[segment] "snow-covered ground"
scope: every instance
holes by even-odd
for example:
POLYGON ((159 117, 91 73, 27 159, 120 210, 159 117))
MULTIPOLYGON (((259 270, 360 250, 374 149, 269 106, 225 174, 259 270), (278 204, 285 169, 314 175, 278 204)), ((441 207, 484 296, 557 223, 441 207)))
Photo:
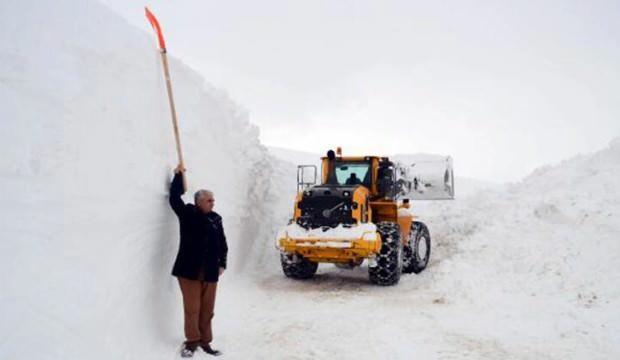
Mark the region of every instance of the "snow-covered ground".
MULTIPOLYGON (((433 239, 431 263, 421 275, 404 275, 397 287, 379 287, 369 284, 366 266, 349 271, 322 264, 316 277, 306 282, 283 277, 273 239, 290 214, 295 186, 295 165, 275 158, 258 140, 258 129, 250 124, 244 110, 175 58, 171 67, 191 192, 203 186, 216 192, 216 210, 222 214, 230 246, 230 267, 220 283, 214 328, 216 345, 228 359, 414 359, 612 359, 620 357, 620 242, 620 189, 620 139, 598 153, 579 156, 538 170, 520 182, 503 186, 471 181, 456 184, 457 201, 413 203, 413 211, 429 226, 433 239)), ((174 359, 183 338, 180 290, 170 272, 177 248, 178 224, 167 203, 167 187, 176 158, 159 57, 151 35, 134 28, 104 6, 92 0, 45 2, 27 0, 0 2, 0 139, 3 155, 0 159, 0 237, 0 359, 174 359)))

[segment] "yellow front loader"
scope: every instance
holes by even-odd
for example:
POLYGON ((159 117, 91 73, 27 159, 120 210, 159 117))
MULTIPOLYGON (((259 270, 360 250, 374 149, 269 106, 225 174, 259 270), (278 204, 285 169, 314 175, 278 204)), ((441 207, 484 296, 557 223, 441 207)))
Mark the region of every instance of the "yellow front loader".
POLYGON ((427 226, 416 220, 410 209, 410 199, 454 199, 454 183, 451 158, 409 164, 394 162, 386 157, 373 156, 343 157, 339 148, 336 154, 331 150, 322 158, 320 183, 316 184, 317 167, 309 165, 298 167, 298 189, 293 216, 289 224, 278 232, 276 245, 280 252, 282 269, 286 276, 297 279, 311 278, 316 272, 319 263, 334 263, 338 266, 350 268, 361 265, 364 260, 368 260, 370 281, 379 285, 392 285, 398 283, 401 273, 418 273, 425 269, 430 258, 431 240, 427 226), (425 173, 419 172, 419 168, 432 168, 429 163, 435 163, 435 171, 425 173))

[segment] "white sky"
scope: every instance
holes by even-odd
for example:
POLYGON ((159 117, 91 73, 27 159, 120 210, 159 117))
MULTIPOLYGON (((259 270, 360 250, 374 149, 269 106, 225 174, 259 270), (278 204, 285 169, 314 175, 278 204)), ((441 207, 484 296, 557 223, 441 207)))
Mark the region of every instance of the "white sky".
MULTIPOLYGON (((385 1, 351 0, 263 1, 153 0, 147 3, 162 23, 170 54, 180 58, 203 74, 207 81, 225 90, 250 113, 251 121, 259 125, 263 144, 321 153, 340 144, 345 153, 384 154, 426 152, 452 155, 458 175, 498 181, 516 181, 535 168, 579 153, 599 150, 620 133, 620 1, 385 1)), ((143 14, 144 1, 102 0, 137 26, 151 32, 143 14)))

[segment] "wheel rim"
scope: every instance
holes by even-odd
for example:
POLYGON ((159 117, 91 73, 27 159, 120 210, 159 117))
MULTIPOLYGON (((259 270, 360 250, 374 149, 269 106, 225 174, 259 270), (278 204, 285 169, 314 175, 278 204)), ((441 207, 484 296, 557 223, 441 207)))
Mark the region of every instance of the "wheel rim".
POLYGON ((427 238, 425 236, 421 236, 418 242, 418 247, 416 252, 416 256, 418 261, 426 261, 428 254, 427 238))

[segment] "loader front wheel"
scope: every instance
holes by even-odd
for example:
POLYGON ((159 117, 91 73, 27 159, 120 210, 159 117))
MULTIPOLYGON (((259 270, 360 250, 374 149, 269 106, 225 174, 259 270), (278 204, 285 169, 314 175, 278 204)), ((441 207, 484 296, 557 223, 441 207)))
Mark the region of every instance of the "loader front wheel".
POLYGON ((314 276, 318 268, 318 263, 310 261, 298 255, 292 254, 281 253, 281 263, 283 271, 286 276, 290 278, 299 279, 308 279, 314 276))
POLYGON ((379 254, 376 257, 376 266, 369 267, 369 277, 371 282, 375 284, 385 286, 394 285, 399 282, 402 269, 402 246, 399 227, 397 223, 391 222, 381 222, 377 224, 377 230, 381 236, 382 244, 379 254))
POLYGON ((429 231, 426 225, 420 222, 412 222, 408 243, 404 247, 403 273, 419 273, 425 269, 429 261, 431 249, 431 239, 429 231))

